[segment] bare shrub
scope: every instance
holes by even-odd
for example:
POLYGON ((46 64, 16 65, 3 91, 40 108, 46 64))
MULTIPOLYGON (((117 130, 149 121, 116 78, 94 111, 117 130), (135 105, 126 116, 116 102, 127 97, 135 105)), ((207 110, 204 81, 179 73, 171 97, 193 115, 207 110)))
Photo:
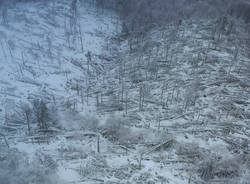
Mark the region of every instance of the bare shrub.
POLYGON ((154 135, 155 134, 151 131, 137 128, 131 129, 131 120, 123 117, 114 116, 110 116, 106 121, 105 124, 101 127, 103 131, 104 136, 108 138, 113 141, 117 141, 121 144, 123 144, 127 146, 129 146, 129 144, 136 144, 140 143, 151 142, 157 140, 158 140, 158 136, 154 135))
POLYGON ((218 178, 233 178, 239 176, 240 172, 240 166, 236 159, 228 159, 230 160, 226 159, 228 160, 224 160, 220 162, 219 161, 217 165, 216 163, 215 174, 218 178))
POLYGON ((63 183, 56 176, 51 168, 44 165, 37 159, 32 160, 34 161, 29 162, 26 155, 17 151, 16 149, 12 149, 2 150, 1 148, 0 165, 0 180, 2 184, 25 184, 29 183, 44 184, 52 184, 63 183))
POLYGON ((97 131, 97 130, 99 126, 99 119, 97 117, 93 116, 89 116, 85 118, 84 117, 83 123, 84 129, 92 130, 93 131, 97 131))
POLYGON ((105 168, 109 167, 108 166, 105 158, 101 156, 97 155, 94 155, 93 157, 88 160, 81 163, 79 167, 79 172, 80 176, 85 177, 96 177, 97 175, 105 172, 105 168))
POLYGON ((238 160, 238 162, 242 164, 243 166, 244 164, 249 171, 250 169, 250 154, 246 153, 242 153, 244 154, 239 155, 238 160))
POLYGON ((211 161, 205 161, 201 164, 199 169, 198 172, 200 173, 200 177, 204 180, 206 181, 214 178, 215 174, 215 164, 213 160, 209 160, 211 161))
POLYGON ((249 170, 245 170, 245 171, 241 168, 245 168, 244 165, 239 162, 237 158, 233 158, 229 159, 228 158, 219 160, 217 160, 214 158, 210 157, 203 161, 202 161, 200 165, 199 164, 198 172, 200 176, 203 180, 218 179, 228 179, 231 181, 232 181, 241 176, 244 175, 244 171, 249 172, 249 170))
POLYGON ((186 144, 181 143, 177 143, 176 146, 176 154, 180 156, 184 156, 188 159, 194 160, 201 160, 205 159, 208 155, 210 155, 209 151, 202 148, 197 145, 199 144, 193 143, 184 143, 186 144))
POLYGON ((14 107, 11 110, 11 111, 6 118, 9 121, 7 122, 16 126, 16 130, 18 128, 22 128, 26 130, 27 130, 28 134, 31 135, 38 132, 39 131, 47 131, 50 127, 59 128, 60 128, 59 123, 58 111, 57 107, 53 104, 45 102, 45 100, 41 99, 34 99, 34 100, 30 102, 22 101, 18 103, 15 103, 14 107))
POLYGON ((130 135, 131 131, 129 127, 127 126, 128 124, 128 122, 123 118, 112 116, 107 119, 105 124, 103 128, 105 129, 105 133, 107 137, 108 137, 114 141, 117 140, 115 141, 123 142, 128 140, 128 135, 130 135))

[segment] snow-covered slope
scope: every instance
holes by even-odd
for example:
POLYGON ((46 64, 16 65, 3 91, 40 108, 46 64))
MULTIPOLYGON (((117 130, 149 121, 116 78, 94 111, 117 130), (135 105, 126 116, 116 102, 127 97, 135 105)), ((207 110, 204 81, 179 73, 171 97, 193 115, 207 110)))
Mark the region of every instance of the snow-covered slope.
POLYGON ((236 21, 231 16, 225 23, 223 18, 219 20, 186 20, 181 22, 155 27, 149 31, 139 34, 132 33, 126 36, 122 34, 122 21, 115 12, 98 7, 93 0, 54 0, 50 1, 28 1, 0 7, 2 13, 0 29, 0 165, 7 168, 0 168, 0 181, 6 174, 10 178, 27 166, 22 176, 30 175, 30 168, 37 175, 47 178, 56 183, 55 176, 65 183, 107 183, 138 183, 162 183, 207 183, 211 182, 248 184, 250 165, 249 153, 250 85, 250 64, 249 46, 246 40, 249 36, 245 29, 246 23, 236 21), (50 114, 54 114, 57 124, 48 128, 32 126, 41 122, 32 122, 29 128, 28 121, 33 118, 23 105, 27 103, 33 108, 37 99, 42 100, 54 108, 49 108, 50 114), (12 169, 11 163, 21 162, 12 173, 12 169), (49 176, 39 173, 47 171, 54 176, 49 176), (29 162, 22 163, 26 158, 29 162))
POLYGON ((11 101, 25 101, 33 95, 47 94, 53 96, 61 101, 68 98, 77 98, 67 84, 79 81, 79 89, 81 85, 85 97, 88 67, 86 55, 89 51, 91 57, 90 70, 92 73, 92 81, 96 80, 96 74, 104 72, 104 62, 100 59, 108 54, 107 47, 107 38, 116 33, 119 29, 119 23, 115 14, 111 12, 103 12, 87 2, 83 1, 77 3, 77 21, 72 13, 73 5, 71 1, 42 1, 32 2, 25 3, 17 3, 9 7, 1 7, 4 17, 0 26, 1 51, 0 60, 1 78, 0 82, 1 88, 1 101, 3 113, 5 109, 9 111, 7 104, 11 104, 11 101))

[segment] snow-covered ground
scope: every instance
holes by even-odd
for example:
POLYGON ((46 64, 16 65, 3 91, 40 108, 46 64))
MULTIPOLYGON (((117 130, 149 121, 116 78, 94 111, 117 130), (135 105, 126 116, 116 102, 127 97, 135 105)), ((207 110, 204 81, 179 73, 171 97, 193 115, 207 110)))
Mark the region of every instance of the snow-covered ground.
MULTIPOLYGON (((102 68, 103 62, 99 57, 108 53, 107 48, 107 39, 118 32, 120 28, 118 18, 114 13, 100 10, 96 8, 84 1, 77 3, 77 25, 72 25, 71 1, 36 1, 38 2, 18 3, 7 8, 6 17, 6 23, 2 22, 0 27, 1 49, 0 57, 1 81, 1 93, 2 113, 9 110, 6 105, 11 103, 11 101, 27 100, 31 95, 49 94, 54 96, 61 101, 68 98, 76 98, 72 92, 68 88, 67 83, 74 82, 74 80, 80 80, 79 85, 84 86, 84 94, 87 78, 86 76, 88 68, 86 55, 89 51, 92 58, 90 69, 92 71, 102 68), (96 65, 96 68, 92 67, 96 65)), ((3 9, 7 7, 0 7, 3 9)))
MULTIPOLYGON (((37 1, 21 2, 5 7, 0 7, 2 17, 0 27, 0 163, 6 159, 7 150, 23 153, 29 162, 39 159, 39 165, 45 167, 65 184, 95 183, 116 184, 166 184, 207 183, 211 182, 248 184, 250 176, 249 139, 250 133, 249 120, 250 116, 249 67, 250 60, 246 43, 235 38, 242 27, 237 27, 230 36, 224 34, 217 43, 213 37, 215 21, 183 21, 176 32, 176 25, 164 25, 147 32, 143 38, 130 36, 126 39, 121 36, 122 21, 115 12, 95 6, 94 1, 89 0, 81 1, 53 0, 51 1, 37 1), (42 99, 51 107, 50 114, 55 114, 57 125, 49 128, 50 133, 37 131, 35 125, 31 125, 31 133, 27 124, 27 114, 22 105, 27 103, 32 104, 35 99, 42 99), (212 180, 206 181, 211 175, 215 176, 212 180)), ((0 182, 3 174, 0 167, 0 182)), ((3 184, 15 184, 7 181, 3 184)))

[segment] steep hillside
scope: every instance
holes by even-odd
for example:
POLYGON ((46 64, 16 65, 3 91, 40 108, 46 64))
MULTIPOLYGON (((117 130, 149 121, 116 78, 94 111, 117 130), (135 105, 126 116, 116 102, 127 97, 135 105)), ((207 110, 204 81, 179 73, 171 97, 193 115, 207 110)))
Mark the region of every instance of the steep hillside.
MULTIPOLYGON (((170 139, 173 135, 177 146, 175 154, 179 157, 178 163, 187 162, 192 165, 190 172, 185 164, 181 164, 190 175, 189 183, 201 183, 201 181, 192 180, 194 170, 198 167, 196 174, 209 182, 230 183, 245 183, 245 178, 236 182, 235 177, 248 178, 249 174, 241 176, 240 172, 249 172, 249 168, 244 171, 238 169, 236 162, 241 163, 245 169, 250 162, 242 155, 249 155, 249 137, 250 133, 249 118, 249 86, 249 65, 250 61, 249 54, 249 38, 248 25, 243 22, 237 21, 232 17, 226 17, 214 21, 206 19, 197 21, 185 21, 164 26, 156 27, 145 33, 128 36, 120 45, 122 51, 118 58, 119 62, 116 67, 116 83, 112 86, 113 92, 110 96, 118 106, 117 111, 128 119, 129 123, 145 131, 158 132, 162 140, 170 139), (188 155, 192 155, 190 159, 188 155), (195 158, 196 153, 198 158, 195 158)), ((163 151, 159 162, 163 163, 172 152, 163 151)), ((145 160, 154 160, 155 156, 152 152, 145 160)), ((104 101, 103 107, 98 110, 110 111, 104 101)), ((165 162, 164 168, 168 166, 165 162)))
MULTIPOLYGON (((13 108, 18 104, 36 99, 43 98, 49 102, 53 101, 62 105, 69 101, 69 106, 77 105, 84 109, 86 100, 87 86, 98 83, 99 77, 106 69, 106 63, 105 58, 109 58, 108 43, 105 41, 119 30, 119 22, 117 16, 111 12, 104 11, 93 7, 95 5, 85 1, 76 3, 68 1, 32 1, 27 3, 23 2, 1 7, 3 14, 0 27, 1 37, 1 60, 0 64, 1 72, 1 117, 11 116, 13 108), (72 88, 76 88, 76 83, 78 90, 77 94, 81 94, 81 99, 72 88), (92 74, 89 77, 88 73, 92 74), (75 87, 70 85, 75 84, 75 87)), ((88 105, 87 111, 91 109, 88 105)))
POLYGON ((40 184, 71 183, 103 183, 107 184, 116 183, 147 184, 168 183, 217 183, 248 184, 250 177, 250 125, 250 32, 247 1, 244 7, 231 1, 224 8, 220 0, 210 6, 210 1, 202 1, 182 0, 166 4, 161 0, 157 0, 154 4, 147 1, 139 1, 132 6, 130 1, 57 0, 45 1, 13 1, 13 3, 0 3, 1 18, 0 34, 0 181, 7 181, 3 184, 30 183, 40 184), (164 5, 170 11, 165 12, 164 5), (182 10, 182 2, 186 5, 182 10))

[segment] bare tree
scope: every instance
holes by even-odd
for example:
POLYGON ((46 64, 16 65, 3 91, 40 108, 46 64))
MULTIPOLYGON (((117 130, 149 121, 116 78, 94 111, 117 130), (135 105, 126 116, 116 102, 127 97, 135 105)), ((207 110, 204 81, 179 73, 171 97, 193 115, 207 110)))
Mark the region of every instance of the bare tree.
POLYGON ((25 118, 27 125, 29 136, 31 133, 31 128, 32 114, 32 110, 30 105, 26 103, 24 103, 23 105, 22 103, 21 109, 25 118))
POLYGON ((36 120, 36 122, 37 122, 40 129, 48 129, 48 121, 50 120, 50 116, 48 108, 45 102, 43 101, 45 100, 39 99, 35 99, 34 101, 33 99, 32 105, 33 103, 33 108, 36 120))

